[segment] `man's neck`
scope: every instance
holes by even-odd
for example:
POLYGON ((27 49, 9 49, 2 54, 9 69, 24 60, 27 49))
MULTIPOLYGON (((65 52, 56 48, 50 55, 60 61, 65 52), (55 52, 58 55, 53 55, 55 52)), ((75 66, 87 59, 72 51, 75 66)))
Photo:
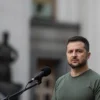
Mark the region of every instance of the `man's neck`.
POLYGON ((85 72, 89 69, 88 66, 86 66, 79 68, 71 69, 71 72, 70 73, 72 77, 75 77, 80 75, 85 72))

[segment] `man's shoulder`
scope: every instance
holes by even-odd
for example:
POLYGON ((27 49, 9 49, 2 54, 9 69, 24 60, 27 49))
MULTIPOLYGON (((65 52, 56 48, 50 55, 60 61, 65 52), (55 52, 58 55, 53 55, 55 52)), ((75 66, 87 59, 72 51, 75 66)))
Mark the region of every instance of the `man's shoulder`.
POLYGON ((88 78, 91 84, 90 86, 94 91, 95 93, 99 91, 100 91, 100 74, 93 70, 90 70, 90 73, 88 78))
POLYGON ((66 77, 68 77, 69 73, 68 73, 66 74, 65 74, 61 76, 57 79, 56 83, 57 87, 59 84, 63 84, 66 77))
POLYGON ((95 71, 91 69, 90 68, 89 78, 93 80, 100 80, 100 74, 95 71))
POLYGON ((91 75, 92 75, 96 77, 100 77, 100 74, 95 71, 91 69, 90 68, 91 75))
POLYGON ((58 80, 59 81, 63 80, 63 79, 69 75, 69 72, 59 77, 58 80))

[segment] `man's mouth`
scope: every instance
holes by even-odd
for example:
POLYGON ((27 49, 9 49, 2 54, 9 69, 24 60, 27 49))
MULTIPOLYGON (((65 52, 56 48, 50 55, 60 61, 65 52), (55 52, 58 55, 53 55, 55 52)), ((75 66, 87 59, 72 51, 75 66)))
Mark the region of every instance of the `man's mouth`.
POLYGON ((72 62, 78 62, 78 60, 72 60, 72 62))

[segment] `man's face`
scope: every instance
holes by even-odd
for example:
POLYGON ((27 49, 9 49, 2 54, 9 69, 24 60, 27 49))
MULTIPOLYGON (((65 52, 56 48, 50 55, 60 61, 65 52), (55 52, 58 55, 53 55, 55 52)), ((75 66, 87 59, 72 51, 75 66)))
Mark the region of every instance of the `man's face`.
POLYGON ((87 61, 90 55, 90 53, 86 51, 84 43, 79 41, 75 41, 77 42, 70 42, 67 46, 66 57, 67 55, 68 64, 73 68, 79 68, 85 66, 87 63, 87 61))

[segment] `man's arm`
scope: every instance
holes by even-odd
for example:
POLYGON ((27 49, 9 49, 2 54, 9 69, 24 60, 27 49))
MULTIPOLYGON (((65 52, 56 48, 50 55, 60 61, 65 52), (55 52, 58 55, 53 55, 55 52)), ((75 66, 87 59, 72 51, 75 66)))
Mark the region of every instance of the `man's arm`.
POLYGON ((100 100, 100 79, 99 79, 95 81, 94 87, 95 89, 94 90, 95 100, 100 100))
POLYGON ((57 99, 59 95, 57 95, 58 90, 61 86, 62 87, 63 84, 65 79, 65 75, 64 75, 59 78, 58 79, 56 82, 55 86, 53 91, 52 100, 57 100, 57 99))

